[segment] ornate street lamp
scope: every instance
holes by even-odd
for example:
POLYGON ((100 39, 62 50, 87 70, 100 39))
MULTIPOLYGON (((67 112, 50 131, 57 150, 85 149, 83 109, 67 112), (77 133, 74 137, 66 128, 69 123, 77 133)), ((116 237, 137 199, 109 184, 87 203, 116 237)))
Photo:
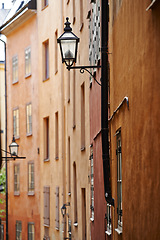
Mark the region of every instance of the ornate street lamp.
POLYGON ((57 40, 57 41, 60 45, 60 49, 62 58, 62 64, 64 61, 67 67, 71 67, 74 63, 76 63, 77 54, 79 38, 72 32, 72 28, 70 26, 71 23, 67 20, 69 20, 68 16, 66 19, 66 24, 65 22, 66 27, 64 28, 64 32, 57 40))
POLYGON ((102 85, 97 81, 95 77, 88 69, 99 68, 101 68, 102 67, 98 65, 96 66, 73 66, 74 63, 76 63, 78 47, 78 44, 80 40, 72 31, 72 29, 70 26, 69 18, 67 16, 66 20, 66 24, 65 22, 66 27, 64 28, 64 32, 57 40, 57 44, 58 42, 60 46, 60 50, 62 59, 62 63, 66 62, 65 63, 66 65, 68 70, 73 69, 80 69, 80 73, 84 73, 84 70, 89 73, 100 86, 102 85))

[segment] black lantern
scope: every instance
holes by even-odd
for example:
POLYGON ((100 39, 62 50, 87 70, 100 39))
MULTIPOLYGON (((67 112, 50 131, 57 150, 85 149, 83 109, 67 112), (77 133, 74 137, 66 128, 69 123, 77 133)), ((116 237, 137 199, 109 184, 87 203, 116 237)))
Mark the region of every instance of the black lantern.
POLYGON ((63 204, 62 208, 61 206, 61 212, 63 217, 63 219, 66 214, 66 204, 63 204))
POLYGON ((73 65, 73 63, 76 63, 77 53, 79 39, 72 31, 72 27, 71 29, 69 19, 67 16, 66 20, 66 24, 65 22, 66 27, 64 28, 64 32, 57 40, 57 41, 60 45, 60 49, 62 58, 62 63, 65 62, 65 64, 69 67, 73 65))
POLYGON ((12 142, 9 146, 11 156, 16 157, 18 156, 18 149, 19 145, 16 143, 14 135, 12 141, 12 142))

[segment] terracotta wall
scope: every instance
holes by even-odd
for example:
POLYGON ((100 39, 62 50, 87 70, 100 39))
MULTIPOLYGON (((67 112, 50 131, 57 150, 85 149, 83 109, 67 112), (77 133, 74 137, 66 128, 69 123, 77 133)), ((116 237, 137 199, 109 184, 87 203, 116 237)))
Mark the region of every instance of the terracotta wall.
POLYGON ((111 115, 126 95, 129 99, 129 111, 125 102, 110 123, 111 129, 112 170, 112 186, 113 198, 115 198, 115 210, 117 207, 117 185, 116 181, 117 177, 116 142, 115 132, 121 127, 122 145, 122 195, 123 217, 123 232, 121 236, 117 234, 114 230, 117 226, 117 213, 112 219, 114 239, 124 239, 128 240, 141 239, 160 239, 159 226, 160 215, 159 198, 159 184, 160 180, 159 175, 160 168, 159 161, 159 137, 160 131, 158 118, 160 113, 159 103, 160 99, 159 89, 160 87, 159 75, 160 61, 160 47, 159 43, 160 35, 160 3, 153 10, 145 11, 151 1, 129 1, 123 0, 113 19, 112 2, 110 5, 110 62, 111 69, 110 90, 110 97, 111 115))
POLYGON ((40 167, 38 151, 39 145, 39 135, 38 102, 38 79, 37 48, 37 21, 36 15, 26 21, 16 29, 10 32, 7 36, 7 97, 8 111, 7 115, 8 121, 8 145, 11 143, 13 135, 13 109, 18 106, 19 108, 20 137, 16 140, 19 145, 19 156, 26 156, 25 160, 20 159, 8 162, 8 190, 9 208, 8 213, 9 235, 9 239, 15 239, 15 225, 17 220, 22 222, 22 238, 27 240, 28 234, 28 222, 34 222, 35 226, 35 238, 40 240, 40 234, 39 230, 40 226, 40 195, 39 191, 40 185, 40 176, 39 171, 40 167), (34 161, 34 170, 35 188, 33 196, 28 195, 28 161, 34 161), (32 135, 27 136, 26 131, 26 104, 30 102, 32 103, 32 135), (14 192, 14 165, 15 163, 20 165, 20 193, 17 197, 14 192), (25 48, 29 46, 31 47, 31 76, 25 78, 25 48), (12 58, 16 53, 18 56, 18 82, 12 85, 12 58))

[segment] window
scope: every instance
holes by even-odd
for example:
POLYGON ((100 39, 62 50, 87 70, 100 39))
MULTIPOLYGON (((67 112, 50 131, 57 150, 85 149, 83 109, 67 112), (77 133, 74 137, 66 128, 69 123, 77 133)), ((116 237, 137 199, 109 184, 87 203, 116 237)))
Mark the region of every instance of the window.
POLYGON ((91 185, 91 207, 90 205, 91 211, 91 219, 89 220, 94 221, 94 173, 93 158, 93 145, 91 145, 91 149, 90 150, 91 154, 90 156, 91 166, 90 164, 91 168, 91 173, 90 177, 91 185))
POLYGON ((35 228, 34 223, 28 223, 28 240, 35 240, 35 228))
POLYGON ((121 145, 121 131, 117 132, 117 147, 116 151, 117 159, 117 205, 118 207, 117 206, 118 222, 118 228, 116 230, 119 234, 122 233, 122 162, 121 145))
POLYGON ((83 151, 85 148, 85 89, 84 82, 81 86, 81 150, 83 151))
POLYGON ((19 164, 15 164, 14 167, 14 193, 15 195, 19 195, 20 187, 20 169, 19 164))
POLYGON ((16 240, 22 240, 22 225, 21 221, 16 221, 16 240))
POLYGON ((34 163, 32 162, 33 163, 29 163, 28 166, 28 191, 29 193, 33 193, 34 191, 34 163))
POLYGON ((50 0, 42 0, 42 9, 46 7, 47 5, 48 7, 48 1, 50 0))
POLYGON ((27 77, 31 75, 31 48, 29 47, 25 49, 25 77, 27 77))
POLYGON ((4 225, 2 223, 0 226, 0 239, 3 240, 4 240, 4 225))
POLYGON ((111 226, 111 205, 109 204, 107 204, 107 212, 106 216, 107 224, 107 231, 105 233, 110 236, 111 234, 112 229, 111 226))
POLYGON ((56 214, 55 223, 55 227, 58 231, 59 229, 59 188, 57 185, 56 190, 56 194, 55 192, 56 196, 56 214))
POLYGON ((56 112, 55 115, 55 158, 56 160, 59 159, 59 126, 58 121, 59 123, 58 116, 58 112, 56 112))
POLYGON ((31 135, 32 133, 32 105, 30 104, 29 103, 26 107, 26 123, 27 135, 31 135))
POLYGON ((83 5, 83 0, 80 0, 80 25, 81 23, 80 27, 80 31, 82 31, 84 23, 83 20, 83 10, 84 12, 83 5))
POLYGON ((49 40, 48 40, 44 42, 43 45, 43 80, 47 80, 49 77, 49 40))
POLYGON ((17 108, 13 110, 13 134, 15 138, 19 137, 19 108, 17 108))
POLYGON ((57 42, 58 34, 58 30, 56 30, 55 33, 55 75, 58 71, 58 53, 57 42))
POLYGON ((12 82, 14 83, 18 82, 18 56, 17 55, 13 57, 12 60, 12 82))
POLYGON ((44 224, 45 226, 49 226, 50 224, 50 187, 48 186, 44 186, 43 192, 44 194, 44 224))
POLYGON ((87 227, 86 212, 86 190, 85 188, 81 188, 82 203, 82 239, 85 240, 87 239, 87 227))
POLYGON ((76 164, 74 161, 73 166, 73 177, 74 191, 73 190, 74 196, 74 225, 77 226, 78 221, 77 206, 77 177, 76 168, 76 164))
MULTIPOLYGON (((100 1, 98 0, 95 2, 93 1, 92 7, 92 11, 90 12, 88 16, 89 20, 89 57, 90 65, 97 65, 100 59, 100 1)), ((96 69, 96 68, 94 68, 93 70, 95 73, 96 69)), ((91 77, 91 81, 92 83, 92 79, 91 77)))
POLYGON ((47 118, 44 118, 44 160, 49 160, 49 117, 45 117, 47 118))

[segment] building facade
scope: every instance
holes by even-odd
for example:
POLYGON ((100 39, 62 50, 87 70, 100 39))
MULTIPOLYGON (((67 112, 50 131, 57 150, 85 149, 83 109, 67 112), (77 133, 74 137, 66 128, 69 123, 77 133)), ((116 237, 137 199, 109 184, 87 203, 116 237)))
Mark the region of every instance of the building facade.
POLYGON ((77 64, 88 64, 88 44, 85 36, 88 36, 88 23, 86 19, 89 5, 84 1, 60 1, 55 3, 54 1, 40 1, 38 4, 39 47, 40 83, 40 127, 42 130, 40 134, 40 143, 41 141, 40 151, 41 173, 43 173, 43 180, 41 184, 41 238, 62 239, 66 238, 79 239, 89 239, 90 235, 90 192, 88 174, 89 176, 89 159, 90 151, 89 147, 90 143, 89 138, 89 78, 86 74, 82 75, 77 71, 68 71, 62 63, 57 38, 63 33, 64 24, 68 15, 74 33, 81 37, 79 49, 83 49, 78 54, 77 64), (62 216, 61 211, 61 207, 66 207, 66 215, 62 216))
POLYGON ((160 47, 159 43, 160 35, 160 6, 159 1, 129 1, 124 0, 120 1, 110 1, 110 44, 109 53, 111 74, 110 75, 110 110, 111 114, 110 119, 111 140, 112 190, 112 194, 115 201, 115 208, 112 208, 112 239, 138 239, 160 239, 159 227, 160 213, 158 200, 160 196, 159 191, 159 184, 160 180, 159 173, 160 169, 159 164, 159 139, 160 131, 158 119, 159 111, 158 103, 160 100, 159 87, 160 83, 159 78, 159 68, 160 62, 159 57, 160 47))
POLYGON ((7 119, 7 145, 9 145, 14 135, 16 141, 20 147, 18 155, 21 156, 26 157, 26 159, 17 159, 14 161, 8 161, 8 235, 9 239, 40 239, 40 172, 39 149, 39 128, 38 88, 38 65, 37 61, 38 57, 37 47, 38 43, 37 24, 37 18, 35 1, 30 2, 26 1, 21 2, 17 0, 7 17, 4 24, 1 27, 1 31, 7 38, 7 119))

